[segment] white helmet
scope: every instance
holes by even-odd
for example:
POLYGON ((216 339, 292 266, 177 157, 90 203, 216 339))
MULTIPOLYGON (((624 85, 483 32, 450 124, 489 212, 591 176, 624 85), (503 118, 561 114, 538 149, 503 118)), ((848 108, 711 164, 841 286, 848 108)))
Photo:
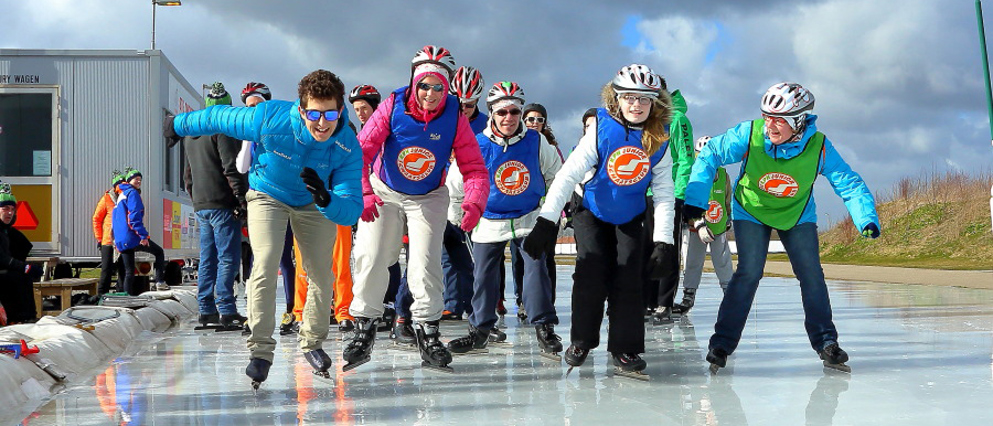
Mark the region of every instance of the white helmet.
POLYGON ((620 94, 627 93, 632 93, 650 96, 654 98, 658 97, 659 91, 665 89, 665 84, 664 79, 649 68, 648 66, 640 64, 631 64, 620 69, 612 81, 611 84, 616 93, 620 94))
POLYGON ((412 66, 412 70, 419 65, 426 63, 431 63, 439 65, 448 71, 446 77, 450 78, 456 67, 456 62, 448 49, 438 46, 430 45, 426 45, 417 51, 411 61, 412 66))
POLYGON ((761 101, 761 111, 766 115, 791 119, 786 121, 794 130, 798 130, 805 122, 805 117, 814 109, 815 100, 812 93, 797 83, 783 82, 774 85, 767 90, 761 101))
POLYGON ((455 72, 451 85, 450 93, 454 95, 464 102, 469 102, 477 100, 482 96, 484 88, 484 81, 480 72, 472 66, 461 66, 455 72))
POLYGON ((696 153, 698 153, 702 151, 702 150, 707 144, 711 139, 712 138, 708 136, 705 136, 698 138, 695 143, 695 149, 696 153))
POLYGON ((498 102, 504 100, 510 100, 523 106, 525 99, 523 90, 517 83, 508 81, 504 81, 496 83, 492 86, 488 93, 486 101, 489 108, 491 108, 498 102))

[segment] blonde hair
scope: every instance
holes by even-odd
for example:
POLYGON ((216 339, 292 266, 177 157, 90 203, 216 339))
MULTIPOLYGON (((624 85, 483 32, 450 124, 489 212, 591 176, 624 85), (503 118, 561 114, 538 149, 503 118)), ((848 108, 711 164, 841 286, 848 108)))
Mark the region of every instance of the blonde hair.
MULTIPOLYGON (((650 156, 657 152, 670 137, 669 132, 665 130, 672 122, 673 109, 671 97, 667 90, 660 90, 659 95, 653 102, 647 120, 643 123, 642 144, 645 153, 650 156)), ((621 123, 629 124, 622 114, 617 94, 609 82, 602 88, 601 97, 607 112, 621 123)))

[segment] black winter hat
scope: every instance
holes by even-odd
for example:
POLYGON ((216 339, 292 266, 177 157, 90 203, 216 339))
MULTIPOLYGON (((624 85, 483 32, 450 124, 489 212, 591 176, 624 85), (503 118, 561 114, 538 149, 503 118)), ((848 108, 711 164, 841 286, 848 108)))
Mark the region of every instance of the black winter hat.
POLYGON ((532 111, 536 111, 540 113, 545 119, 547 123, 548 117, 546 108, 542 105, 537 103, 530 103, 523 108, 522 113, 522 117, 526 117, 528 113, 532 111))

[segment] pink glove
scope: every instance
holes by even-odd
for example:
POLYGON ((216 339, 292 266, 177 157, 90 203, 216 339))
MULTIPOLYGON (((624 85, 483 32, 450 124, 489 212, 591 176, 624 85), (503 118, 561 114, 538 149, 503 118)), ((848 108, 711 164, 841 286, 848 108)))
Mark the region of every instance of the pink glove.
POLYGON ((379 217, 379 214, 377 206, 382 206, 384 203, 379 196, 372 194, 367 194, 363 196, 364 208, 360 219, 365 222, 372 222, 379 217))
POLYGON ((460 227, 464 232, 469 232, 475 228, 481 217, 482 212, 480 207, 473 203, 462 203, 461 208, 464 212, 460 227))

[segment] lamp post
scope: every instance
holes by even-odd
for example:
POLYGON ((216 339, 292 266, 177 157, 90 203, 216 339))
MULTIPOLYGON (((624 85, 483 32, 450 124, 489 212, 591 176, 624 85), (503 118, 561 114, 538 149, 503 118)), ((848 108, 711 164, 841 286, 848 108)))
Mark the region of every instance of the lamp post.
POLYGON ((156 10, 156 6, 179 6, 182 4, 180 0, 152 0, 153 9, 152 20, 151 43, 151 49, 155 50, 156 46, 155 42, 156 10))

